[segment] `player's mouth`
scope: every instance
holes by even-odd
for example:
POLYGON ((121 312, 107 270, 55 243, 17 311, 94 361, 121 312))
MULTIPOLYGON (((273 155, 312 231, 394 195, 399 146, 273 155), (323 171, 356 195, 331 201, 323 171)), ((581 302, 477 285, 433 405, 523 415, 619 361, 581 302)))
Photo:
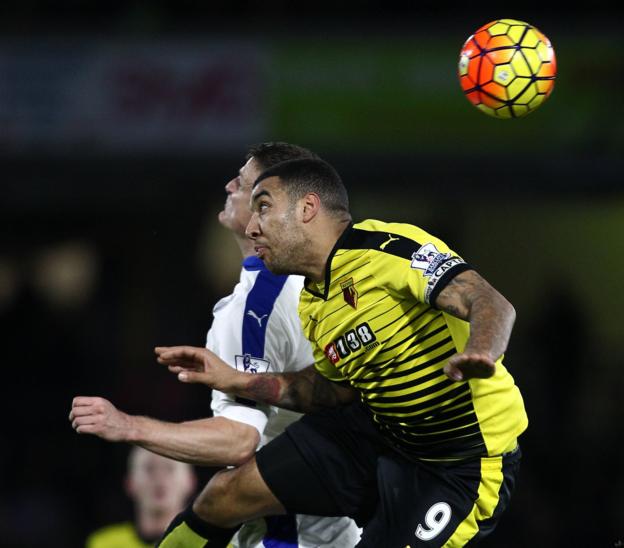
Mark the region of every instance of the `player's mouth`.
POLYGON ((262 259, 265 253, 268 248, 265 246, 256 245, 255 247, 254 245, 254 250, 258 258, 262 259))

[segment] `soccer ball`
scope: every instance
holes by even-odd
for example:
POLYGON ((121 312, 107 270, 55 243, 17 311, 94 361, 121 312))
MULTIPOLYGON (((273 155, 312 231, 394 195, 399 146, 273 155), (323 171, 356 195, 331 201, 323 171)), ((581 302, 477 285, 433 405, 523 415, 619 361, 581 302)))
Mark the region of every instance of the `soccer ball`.
POLYGON ((511 19, 499 19, 482 26, 466 41, 461 50, 459 64, 459 77, 461 86, 468 100, 484 113, 497 118, 515 118, 524 116, 538 108, 553 91, 556 72, 556 63, 555 54, 549 39, 536 28, 528 23, 511 19))

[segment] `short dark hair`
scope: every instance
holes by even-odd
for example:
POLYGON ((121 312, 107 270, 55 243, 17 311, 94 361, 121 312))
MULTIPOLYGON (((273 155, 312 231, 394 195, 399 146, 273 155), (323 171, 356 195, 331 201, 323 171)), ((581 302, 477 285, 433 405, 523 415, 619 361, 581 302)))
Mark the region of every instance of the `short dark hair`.
POLYGON ((309 149, 293 144, 278 141, 272 142, 273 141, 252 145, 248 150, 246 157, 247 161, 252 158, 258 163, 263 170, 270 168, 279 163, 286 161, 298 159, 318 159, 317 155, 309 149))
POLYGON ((319 195, 324 208, 333 212, 349 212, 349 201, 346 189, 337 171, 328 163, 318 158, 306 158, 285 161, 265 170, 254 182, 254 187, 263 180, 272 177, 278 177, 285 186, 286 191, 290 198, 298 199, 310 192, 314 192, 319 195))

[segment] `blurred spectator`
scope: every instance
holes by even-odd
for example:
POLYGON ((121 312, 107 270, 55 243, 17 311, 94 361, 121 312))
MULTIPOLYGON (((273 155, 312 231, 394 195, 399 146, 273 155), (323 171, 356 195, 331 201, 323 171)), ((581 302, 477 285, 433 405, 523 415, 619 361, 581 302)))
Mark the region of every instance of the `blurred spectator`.
POLYGON ((134 520, 107 526, 96 531, 89 536, 86 543, 87 548, 146 548, 154 545, 175 515, 184 507, 196 484, 195 473, 190 465, 162 457, 139 447, 133 447, 130 452, 128 462, 128 472, 124 485, 127 494, 133 501, 135 512, 134 520))

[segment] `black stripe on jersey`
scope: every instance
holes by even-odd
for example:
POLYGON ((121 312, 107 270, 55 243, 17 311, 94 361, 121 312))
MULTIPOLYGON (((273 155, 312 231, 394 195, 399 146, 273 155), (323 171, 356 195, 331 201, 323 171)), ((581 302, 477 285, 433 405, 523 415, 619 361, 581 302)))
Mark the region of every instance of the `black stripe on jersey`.
MULTIPOLYGON (((341 306, 337 305, 335 306, 339 306, 321 318, 315 321, 320 324, 333 315, 341 311, 346 307, 352 306, 345 301, 341 306)), ((329 301, 335 298, 341 297, 343 294, 341 290, 340 292, 336 292, 333 296, 327 298, 326 301, 329 301)), ((360 298, 376 288, 373 287, 365 292, 357 294, 359 298, 360 298)), ((387 297, 387 295, 382 298, 368 305, 367 308, 369 308, 375 305, 380 301, 387 297)), ((340 324, 336 325, 332 325, 332 329, 338 328, 340 324)), ((344 322, 348 322, 350 318, 345 318, 344 322)), ((373 276, 368 276, 367 278, 363 278, 362 281, 363 281, 373 276)), ((319 338, 322 336, 320 334, 319 338)))
POLYGON ((428 424, 428 421, 417 425, 410 426, 409 429, 402 429, 402 432, 411 435, 429 435, 433 432, 450 431, 455 430, 461 427, 467 426, 478 422, 478 418, 474 410, 464 411, 464 414, 457 418, 447 421, 446 423, 433 425, 428 424))
MULTIPOLYGON (((436 412, 432 415, 430 414, 420 421, 421 415, 418 416, 420 422, 418 422, 419 425, 436 427, 450 421, 454 420, 458 417, 468 413, 475 413, 471 398, 466 402, 464 402, 459 405, 453 405, 452 409, 441 412, 442 413, 436 412)), ((446 407, 442 409, 447 409, 446 407)))
POLYGON ((464 441, 466 438, 477 435, 482 435, 478 421, 474 423, 452 431, 432 433, 428 435, 421 435, 411 439, 403 437, 400 432, 395 432, 404 442, 421 446, 426 446, 440 443, 441 442, 453 440, 460 440, 464 441))
MULTIPOLYGON (((351 270, 347 272, 339 274, 338 278, 343 278, 348 276, 352 274, 358 270, 365 267, 369 265, 371 261, 370 260, 357 266, 351 270)), ((368 278, 372 277, 372 275, 369 275, 362 279, 363 280, 358 280, 358 283, 368 278)), ((343 266, 337 268, 332 270, 332 272, 334 272, 340 268, 343 268, 343 266)), ((343 292, 339 291, 341 292, 337 292, 337 294, 341 294, 343 292)))
POLYGON ((471 446, 480 445, 483 441, 480 425, 476 422, 468 426, 451 431, 445 432, 437 432, 430 435, 410 437, 406 435, 408 432, 401 430, 397 430, 384 425, 383 430, 387 431, 396 439, 412 447, 419 446, 425 449, 428 447, 435 445, 471 446), (476 436, 480 438, 476 445, 470 439, 476 436))
MULTIPOLYGON (((325 316, 317 320, 317 326, 333 315, 341 311, 346 307, 351 307, 346 301, 343 305, 335 309, 325 316)), ((331 331, 338 328, 342 324, 332 324, 329 329, 325 332, 317 336, 319 340, 322 336, 331 331)), ((348 322, 350 318, 346 318, 342 323, 348 322)))
MULTIPOLYGON (((377 315, 369 318, 368 317, 366 321, 370 324, 374 320, 392 311, 397 307, 402 305, 402 302, 398 302, 390 308, 381 312, 377 315)), ((390 294, 386 294, 380 299, 371 304, 371 306, 376 305, 382 301, 392 296, 390 294)), ((410 309, 404 313, 391 323, 393 323, 402 317, 404 317, 407 312, 409 312, 410 309)), ((380 331, 376 328, 375 332, 376 334, 380 331)), ((417 302, 414 306, 418 306, 417 302)))
POLYGON ((446 436, 436 434, 437 438, 435 440, 433 435, 426 438, 416 439, 408 439, 402 436, 400 431, 397 431, 383 424, 381 429, 386 432, 393 438, 399 442, 400 446, 408 451, 412 454, 416 454, 420 448, 425 452, 427 456, 436 454, 441 455, 455 453, 458 449, 462 449, 461 453, 470 453, 476 448, 480 449, 484 446, 484 442, 481 431, 478 424, 451 432, 446 433, 446 436), (431 448, 436 447, 436 452, 431 448))
MULTIPOLYGON (((328 333, 338 328, 342 325, 350 322, 351 318, 347 317, 341 323, 337 324, 332 324, 328 330, 317 336, 318 339, 320 339, 328 333)), ((351 307, 346 301, 345 304, 334 310, 322 318, 317 321, 317 326, 324 322, 328 318, 334 314, 341 311, 346 307, 351 307)), ((361 310, 366 310, 374 306, 379 302, 383 300, 389 296, 387 295, 383 297, 372 303, 370 303, 364 308, 361 310)), ((359 295, 360 298, 376 288, 371 288, 371 289, 359 295)))
MULTIPOLYGON (((438 392, 456 382, 447 378, 445 380, 426 388, 405 394, 396 396, 384 396, 372 398, 367 398, 366 401, 372 405, 379 403, 399 403, 409 401, 413 401, 418 399, 438 392)), ((420 384, 417 382, 413 383, 405 383, 414 386, 420 384)), ((440 372, 435 372, 437 377, 440 372)))
MULTIPOLYGON (((396 417, 386 415, 382 416, 377 416, 377 422, 392 425, 398 425, 408 426, 421 424, 426 417, 430 417, 432 413, 436 413, 437 410, 427 410, 426 412, 413 414, 408 416, 396 417)), ((464 413, 466 407, 472 406, 472 395, 470 391, 453 400, 447 407, 452 407, 459 406, 458 409, 462 409, 464 413)))
POLYGON ((470 392, 470 388, 467 382, 437 397, 408 406, 395 407, 390 409, 388 407, 380 406, 382 407, 376 406, 374 401, 368 401, 367 404, 372 408, 378 409, 377 413, 391 413, 396 416, 397 413, 411 413, 432 407, 434 407, 456 396, 464 395, 466 392, 470 392))
POLYGON ((357 249, 373 249, 407 259, 411 260, 412 256, 422 245, 414 240, 395 233, 371 231, 352 228, 347 234, 340 248, 357 249))
MULTIPOLYGON (((400 371, 377 377, 362 377, 362 382, 382 382, 387 379, 402 377, 420 371, 438 363, 450 357, 456 353, 456 349, 453 347, 452 349, 421 364, 413 367, 407 370, 400 371)), ((391 359, 377 365, 373 371, 374 372, 378 372, 382 371, 384 367, 391 363, 394 364, 401 364, 409 361, 413 358, 411 356, 399 362, 395 362, 391 359)), ((353 369, 350 374, 366 366, 368 364, 363 364, 353 369)), ((340 361, 336 366, 341 370, 345 364, 340 364, 340 361)))
MULTIPOLYGON (((406 357, 400 360, 392 360, 392 364, 395 366, 403 364, 421 357, 432 351, 442 347, 452 342, 452 337, 449 336, 428 347, 406 357)), ((414 367, 410 372, 416 372, 435 364, 443 359, 452 355, 457 352, 454 344, 451 349, 442 355, 431 359, 429 361, 414 367)), ((387 365, 388 361, 381 364, 369 364, 369 372, 377 372, 387 365)))
MULTIPOLYGON (((366 249, 361 254, 356 256, 350 257, 348 261, 342 264, 338 265, 329 271, 333 273, 340 268, 344 267, 344 265, 350 263, 359 261, 362 257, 366 255, 369 251, 370 250, 366 249)), ((337 252, 334 257, 337 259, 343 254, 348 252, 348 250, 344 250, 344 253, 341 253, 337 252)))
MULTIPOLYGON (((436 315, 431 320, 421 327, 419 331, 423 329, 429 325, 433 321, 441 316, 441 312, 437 312, 429 308, 427 308, 411 319, 401 328, 404 329, 426 314, 431 314, 432 312, 436 315)), ((406 317, 408 312, 410 312, 415 308, 422 306, 422 303, 417 303, 402 314, 390 322, 383 326, 375 329, 375 333, 378 334, 386 328, 399 321, 406 317)), ((394 307, 387 311, 390 312, 394 307)))
MULTIPOLYGON (((437 369, 432 372, 412 380, 394 385, 384 385, 368 388, 363 387, 358 389, 365 394, 369 394, 389 392, 406 389, 407 388, 414 387, 444 375, 443 369, 437 369)), ((373 383, 376 381, 369 379, 362 379, 367 384, 373 383)), ((405 376, 409 376, 412 372, 412 370, 405 371, 405 376)), ((421 393, 419 392, 415 392, 411 394, 416 398, 421 393)), ((353 382, 354 387, 363 383, 353 382)), ((389 377, 384 377, 380 380, 386 381, 389 377)), ((394 378, 400 378, 400 375, 395 375, 394 378)))
MULTIPOLYGON (((399 257, 404 259, 411 260, 414 253, 420 248, 422 244, 404 236, 393 233, 370 231, 352 228, 347 233, 343 235, 344 240, 341 245, 341 249, 373 249, 399 257)), ((461 263, 454 266, 442 275, 431 292, 428 301, 433 306, 441 290, 457 275, 467 270, 471 270, 474 268, 466 263, 461 263)))
MULTIPOLYGON (((403 313, 396 318, 385 325, 381 327, 376 328, 375 332, 377 334, 391 325, 402 319, 406 317, 408 313, 412 311, 413 309, 422 305, 422 303, 417 302, 403 313)), ((419 318, 425 314, 432 311, 430 309, 426 309, 412 319, 405 325, 410 325, 411 323, 419 318)), ((387 313, 394 309, 396 307, 392 307, 392 308, 385 311, 377 317, 387 313)), ((398 305, 402 304, 400 301, 398 305)))
POLYGON ((403 344, 413 338, 415 339, 410 343, 409 347, 415 346, 447 329, 447 325, 444 323, 443 325, 419 338, 416 338, 418 334, 423 330, 420 329, 409 336, 396 343, 391 346, 384 346, 378 353, 381 354, 391 350, 403 344))

